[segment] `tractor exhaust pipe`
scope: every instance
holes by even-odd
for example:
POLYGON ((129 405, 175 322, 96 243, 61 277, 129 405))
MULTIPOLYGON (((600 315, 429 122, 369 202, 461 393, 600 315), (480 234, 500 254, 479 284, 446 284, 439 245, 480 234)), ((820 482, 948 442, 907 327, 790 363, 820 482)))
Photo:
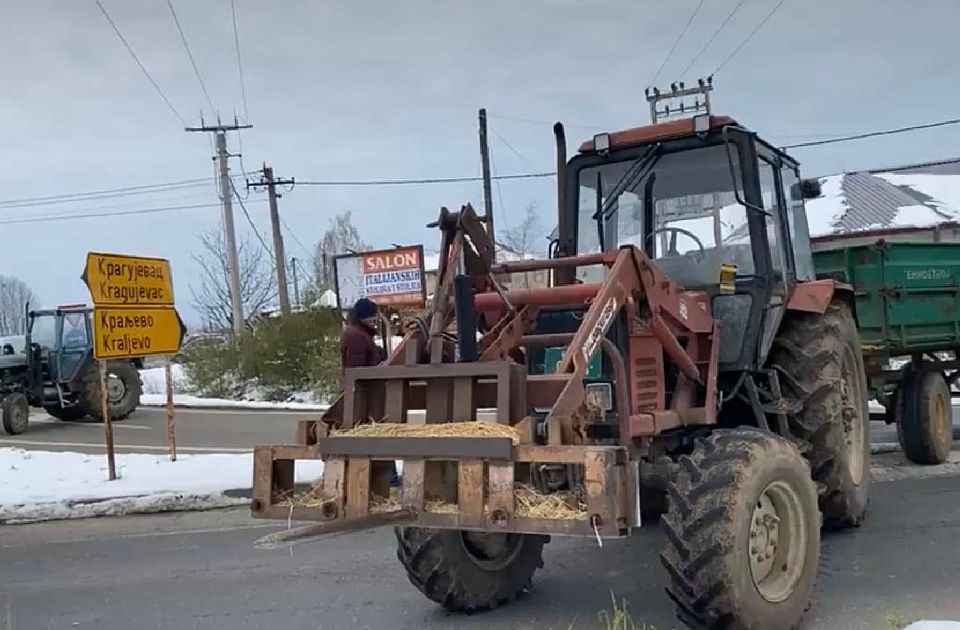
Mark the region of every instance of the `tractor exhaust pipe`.
MULTIPOLYGON (((562 123, 558 121, 553 127, 556 147, 556 164, 558 219, 558 234, 554 257, 563 257, 572 255, 576 252, 571 251, 569 245, 571 240, 570 227, 567 222, 566 211, 566 198, 565 167, 567 162, 565 131, 562 123)), ((571 268, 553 270, 553 282, 554 286, 572 284, 575 276, 575 269, 571 268)))

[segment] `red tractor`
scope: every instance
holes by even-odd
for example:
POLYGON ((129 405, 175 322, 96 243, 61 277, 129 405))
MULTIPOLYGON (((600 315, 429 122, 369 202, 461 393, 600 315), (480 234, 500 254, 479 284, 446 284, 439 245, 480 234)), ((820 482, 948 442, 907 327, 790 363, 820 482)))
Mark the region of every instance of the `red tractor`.
POLYGON ((866 382, 849 286, 815 278, 803 199, 820 194, 817 183, 801 180, 797 162, 733 120, 707 112, 594 137, 567 163, 562 127, 558 124, 559 226, 549 259, 496 264, 483 221, 468 205, 457 213, 441 212, 442 263, 433 304, 382 366, 347 370, 342 398, 319 421, 302 424, 299 445, 256 449, 253 515, 264 518, 322 521, 309 532, 397 524, 398 556, 414 586, 447 609, 468 611, 499 606, 528 590, 550 535, 616 538, 661 515, 666 542, 662 557, 679 617, 693 628, 794 628, 809 605, 818 566, 821 526, 857 526, 865 514, 870 477, 866 382), (305 507, 285 502, 292 492, 294 459, 324 459, 323 502, 305 507), (531 487, 542 497, 578 492, 580 510, 573 518, 530 513, 520 496, 531 487), (515 437, 429 435, 430 424, 488 422, 512 429, 515 437), (506 290, 498 280, 505 274, 551 269, 550 288, 506 290), (394 511, 375 509, 390 494, 389 471, 393 460, 402 460, 402 484, 394 511), (419 431, 378 436, 355 431, 370 420, 407 425, 419 431))

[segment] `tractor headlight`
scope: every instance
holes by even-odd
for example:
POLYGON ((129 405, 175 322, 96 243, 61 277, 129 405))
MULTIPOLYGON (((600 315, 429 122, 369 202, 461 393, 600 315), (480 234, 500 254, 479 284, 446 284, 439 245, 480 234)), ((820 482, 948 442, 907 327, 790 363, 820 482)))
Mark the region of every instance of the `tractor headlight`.
POLYGON ((602 382, 586 384, 585 389, 586 396, 589 403, 604 410, 606 412, 613 410, 613 395, 611 383, 602 382))

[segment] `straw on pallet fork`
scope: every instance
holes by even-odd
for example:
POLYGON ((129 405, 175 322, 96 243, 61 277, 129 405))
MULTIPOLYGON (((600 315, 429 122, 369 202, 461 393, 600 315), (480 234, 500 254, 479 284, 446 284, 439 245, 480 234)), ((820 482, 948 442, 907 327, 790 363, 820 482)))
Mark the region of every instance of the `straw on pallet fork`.
POLYGON ((349 530, 377 525, 378 519, 368 519, 376 476, 373 471, 376 465, 395 459, 404 459, 403 489, 399 504, 413 511, 413 522, 416 526, 542 534, 620 537, 639 524, 636 467, 624 448, 605 446, 513 446, 509 438, 324 438, 315 447, 258 447, 255 452, 254 516, 262 518, 342 522, 349 530), (516 464, 580 464, 584 470, 587 509, 584 519, 527 518, 517 515, 516 464), (338 498, 319 507, 291 507, 280 502, 293 488, 293 466, 295 459, 325 459, 324 495, 338 498), (432 513, 425 509, 425 462, 457 461, 457 511, 453 513, 432 513), (459 442, 459 448, 453 450, 451 440, 459 442))

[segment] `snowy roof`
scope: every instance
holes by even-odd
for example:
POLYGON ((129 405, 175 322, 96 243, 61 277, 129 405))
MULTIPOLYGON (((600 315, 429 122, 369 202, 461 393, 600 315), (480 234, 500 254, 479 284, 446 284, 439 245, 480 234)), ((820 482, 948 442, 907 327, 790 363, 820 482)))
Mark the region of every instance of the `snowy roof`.
MULTIPOLYGON (((498 243, 496 253, 498 262, 513 261, 523 259, 534 259, 537 257, 531 254, 521 255, 505 245, 498 243)), ((424 270, 427 272, 437 271, 440 263, 440 252, 424 252, 424 270)))
POLYGON ((922 227, 951 222, 960 222, 960 159, 934 163, 914 165, 891 169, 840 174, 821 178, 822 197, 805 202, 811 237, 899 227, 922 227))

